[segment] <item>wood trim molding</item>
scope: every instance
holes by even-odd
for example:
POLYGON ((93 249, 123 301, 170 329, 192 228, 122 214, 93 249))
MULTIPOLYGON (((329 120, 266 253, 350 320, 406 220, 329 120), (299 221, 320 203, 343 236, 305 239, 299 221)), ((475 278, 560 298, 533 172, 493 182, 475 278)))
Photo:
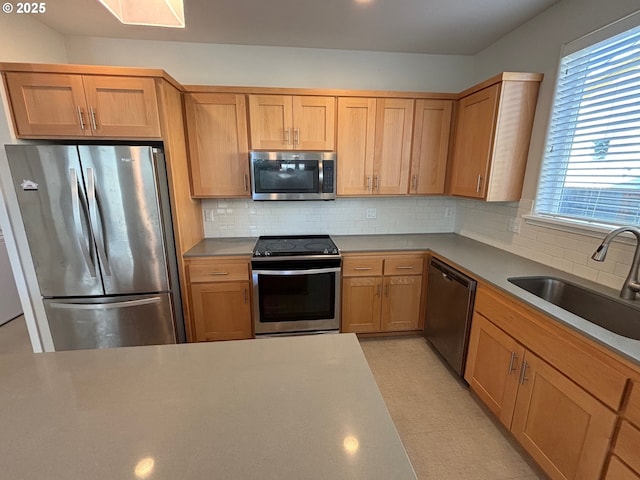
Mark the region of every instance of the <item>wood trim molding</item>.
POLYGON ((124 76, 131 77, 151 77, 162 78, 179 90, 183 91, 183 86, 166 72, 161 69, 142 68, 134 67, 104 66, 91 65, 69 64, 18 63, 8 62, 0 62, 0 71, 11 72, 53 73, 88 75, 124 76))
POLYGON ((457 95, 455 99, 460 99, 490 86, 505 81, 537 82, 543 81, 543 74, 535 73, 513 72, 502 72, 502 73, 488 79, 465 90, 457 95))

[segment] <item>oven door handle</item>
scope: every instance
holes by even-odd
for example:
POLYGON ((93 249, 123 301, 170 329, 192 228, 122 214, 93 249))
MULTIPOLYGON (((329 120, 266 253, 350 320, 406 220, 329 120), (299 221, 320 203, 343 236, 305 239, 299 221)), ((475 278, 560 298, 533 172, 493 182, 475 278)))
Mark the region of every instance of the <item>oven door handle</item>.
POLYGON ((288 275, 306 275, 313 274, 334 273, 338 273, 342 270, 338 266, 333 268, 324 268, 301 270, 252 270, 252 274, 257 275, 271 275, 275 276, 288 275))

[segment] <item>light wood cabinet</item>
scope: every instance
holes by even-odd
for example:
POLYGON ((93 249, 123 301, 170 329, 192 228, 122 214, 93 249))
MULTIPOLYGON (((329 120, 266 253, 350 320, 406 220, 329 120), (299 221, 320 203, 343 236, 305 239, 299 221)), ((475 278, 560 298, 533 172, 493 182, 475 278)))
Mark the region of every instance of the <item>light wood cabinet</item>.
POLYGON ((5 72, 5 78, 17 136, 23 138, 86 137, 117 138, 147 138, 160 139, 161 133, 155 83, 154 78, 95 75, 84 75, 57 73, 5 72))
POLYGON ((482 199, 489 201, 515 201, 520 200, 541 74, 502 74, 462 93, 458 105, 455 135, 450 163, 449 194, 459 196, 482 199))
POLYGON ((222 197, 226 198, 250 196, 249 177, 249 165, 246 105, 246 96, 241 94, 192 93, 185 95, 185 106, 189 151, 192 193, 194 197, 222 197))
POLYGON ((417 330, 419 325, 423 290, 423 275, 424 255, 395 255, 381 256, 373 255, 371 256, 347 256, 343 257, 342 282, 342 320, 341 331, 361 333, 388 332, 417 330))
POLYGON ((416 100, 411 161, 409 194, 421 195, 444 194, 445 188, 447 157, 449 149, 449 140, 453 102, 448 100, 416 100))
POLYGON ((335 149, 335 98, 319 96, 254 95, 249 95, 249 108, 251 143, 253 150, 319 150, 330 151, 335 149))
POLYGON ((195 341, 231 340, 252 338, 251 293, 249 278, 250 265, 248 259, 229 257, 222 257, 213 259, 190 259, 188 265, 189 287, 189 299, 191 307, 195 341))
POLYGON ((337 194, 343 196, 386 195, 399 195, 408 194, 413 124, 414 100, 397 98, 358 98, 340 97, 338 101, 338 134, 337 151, 338 159, 337 194))
POLYGON ((474 392, 512 433, 519 442, 552 479, 599 479, 602 473, 617 420, 615 410, 606 406, 596 395, 614 405, 619 405, 625 382, 614 378, 614 383, 605 387, 597 381, 588 385, 594 386, 593 391, 587 390, 579 375, 567 376, 567 372, 575 373, 577 369, 587 370, 592 377, 606 372, 608 367, 585 345, 580 345, 580 351, 589 357, 578 358, 566 355, 573 353, 575 346, 572 339, 560 330, 540 333, 534 313, 529 317, 516 304, 480 284, 477 294, 476 307, 473 319, 465 378, 474 392), (559 349, 560 358, 551 354, 547 354, 549 346, 559 349))
POLYGON ((616 457, 612 457, 608 467, 606 475, 604 476, 604 480, 640 480, 640 476, 634 472, 626 465, 622 462, 616 457))
POLYGON ((640 382, 631 382, 626 403, 621 414, 623 419, 620 423, 605 480, 640 480, 640 382))

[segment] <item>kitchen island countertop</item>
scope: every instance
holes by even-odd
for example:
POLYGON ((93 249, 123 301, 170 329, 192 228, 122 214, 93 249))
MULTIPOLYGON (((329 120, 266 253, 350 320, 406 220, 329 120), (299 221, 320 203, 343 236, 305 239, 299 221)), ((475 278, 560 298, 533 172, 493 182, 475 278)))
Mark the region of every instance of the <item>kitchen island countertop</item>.
POLYGON ((415 475, 354 333, 225 342, 72 351, 29 355, 1 355, 0 425, 3 429, 0 452, 1 478, 25 480, 40 479, 221 479, 380 479, 415 480, 415 475))

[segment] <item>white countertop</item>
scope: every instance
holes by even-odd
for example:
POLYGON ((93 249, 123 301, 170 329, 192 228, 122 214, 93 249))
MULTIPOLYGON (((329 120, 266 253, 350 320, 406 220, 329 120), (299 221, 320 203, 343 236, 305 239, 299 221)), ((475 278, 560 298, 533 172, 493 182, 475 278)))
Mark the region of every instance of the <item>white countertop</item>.
POLYGON ((354 334, 338 334, 225 342, 75 351, 27 355, 0 355, 0 426, 0 477, 21 480, 44 479, 172 479, 344 479, 389 480, 415 479, 415 474, 354 334))

